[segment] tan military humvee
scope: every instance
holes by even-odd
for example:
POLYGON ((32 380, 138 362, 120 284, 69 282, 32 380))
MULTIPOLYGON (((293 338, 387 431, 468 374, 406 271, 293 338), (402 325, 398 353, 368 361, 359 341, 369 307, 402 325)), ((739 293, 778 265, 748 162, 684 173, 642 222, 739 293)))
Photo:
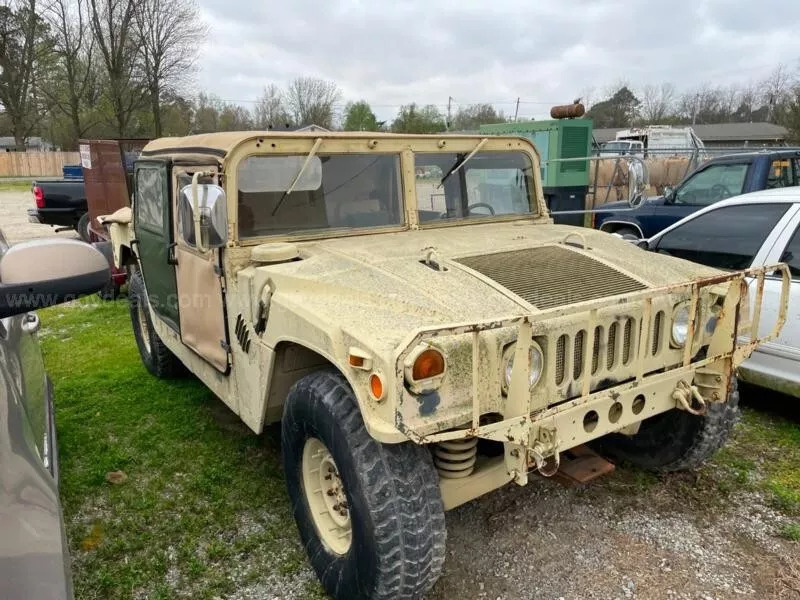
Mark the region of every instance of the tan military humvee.
POLYGON ((418 598, 431 588, 441 571, 445 555, 444 511, 511 482, 526 485, 531 471, 553 474, 563 452, 594 440, 604 452, 660 471, 693 468, 722 445, 738 413, 734 369, 761 340, 738 342, 746 326, 757 332, 765 274, 781 269, 788 290, 788 271, 781 267, 725 273, 641 249, 611 234, 552 224, 543 201, 538 153, 526 139, 499 137, 244 132, 159 139, 148 144, 136 166, 134 204, 109 218, 117 263, 131 266, 132 325, 145 366, 156 376, 172 375, 185 365, 258 434, 269 423, 280 421, 287 484, 303 543, 326 590, 336 598, 418 598))

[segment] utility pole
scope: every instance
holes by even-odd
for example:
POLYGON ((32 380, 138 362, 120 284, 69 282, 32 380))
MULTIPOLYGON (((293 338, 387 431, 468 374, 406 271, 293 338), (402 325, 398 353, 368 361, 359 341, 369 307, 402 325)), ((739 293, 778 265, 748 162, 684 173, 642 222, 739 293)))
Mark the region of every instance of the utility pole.
POLYGON ((516 101, 516 105, 514 117, 514 122, 516 122, 518 117, 519 106, 520 102, 520 98, 518 97, 516 101))
POLYGON ((451 104, 453 100, 452 96, 449 96, 448 99, 447 110, 446 127, 446 131, 450 131, 449 130, 451 122, 451 104))

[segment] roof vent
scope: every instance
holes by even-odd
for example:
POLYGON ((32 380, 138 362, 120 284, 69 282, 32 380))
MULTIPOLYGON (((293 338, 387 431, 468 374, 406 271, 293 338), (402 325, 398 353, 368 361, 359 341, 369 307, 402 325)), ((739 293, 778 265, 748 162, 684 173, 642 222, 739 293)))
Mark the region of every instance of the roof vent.
POLYGON ((291 243, 265 243, 254 247, 251 252, 251 260, 258 263, 272 264, 292 261, 299 258, 299 252, 297 246, 291 243))

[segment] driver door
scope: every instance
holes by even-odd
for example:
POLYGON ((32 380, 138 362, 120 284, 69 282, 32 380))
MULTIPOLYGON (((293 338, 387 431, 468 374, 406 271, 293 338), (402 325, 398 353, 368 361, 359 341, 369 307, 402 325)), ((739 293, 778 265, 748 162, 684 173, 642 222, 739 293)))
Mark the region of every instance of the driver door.
MULTIPOLYGON (((177 289, 181 312, 180 335, 184 344, 222 373, 229 372, 229 355, 228 334, 225 322, 224 279, 222 256, 222 249, 212 249, 201 253, 181 235, 176 218, 174 252, 177 289)), ((173 190, 173 210, 178 214, 181 198, 181 190, 190 183, 194 170, 215 171, 216 167, 199 167, 185 170, 174 169, 173 190)), ((200 177, 198 183, 217 183, 218 176, 200 177)))

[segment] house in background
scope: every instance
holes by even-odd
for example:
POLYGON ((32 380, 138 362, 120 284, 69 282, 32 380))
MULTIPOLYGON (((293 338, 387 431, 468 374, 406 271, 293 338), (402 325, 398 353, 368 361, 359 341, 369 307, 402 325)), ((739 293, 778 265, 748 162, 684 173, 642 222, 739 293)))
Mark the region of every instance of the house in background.
POLYGON ((0 152, 31 151, 38 152, 55 150, 55 147, 49 142, 38 136, 27 138, 24 150, 17 147, 15 139, 13 136, 7 136, 3 137, 0 137, 0 152))
MULTIPOLYGON (((785 127, 765 122, 757 122, 755 123, 737 123, 697 124, 692 127, 697 137, 701 139, 707 148, 716 148, 750 146, 755 148, 777 146, 786 146, 789 133, 785 127)), ((617 131, 621 131, 625 128, 609 128, 607 129, 594 129, 593 133, 595 141, 598 145, 615 139, 617 131)))

